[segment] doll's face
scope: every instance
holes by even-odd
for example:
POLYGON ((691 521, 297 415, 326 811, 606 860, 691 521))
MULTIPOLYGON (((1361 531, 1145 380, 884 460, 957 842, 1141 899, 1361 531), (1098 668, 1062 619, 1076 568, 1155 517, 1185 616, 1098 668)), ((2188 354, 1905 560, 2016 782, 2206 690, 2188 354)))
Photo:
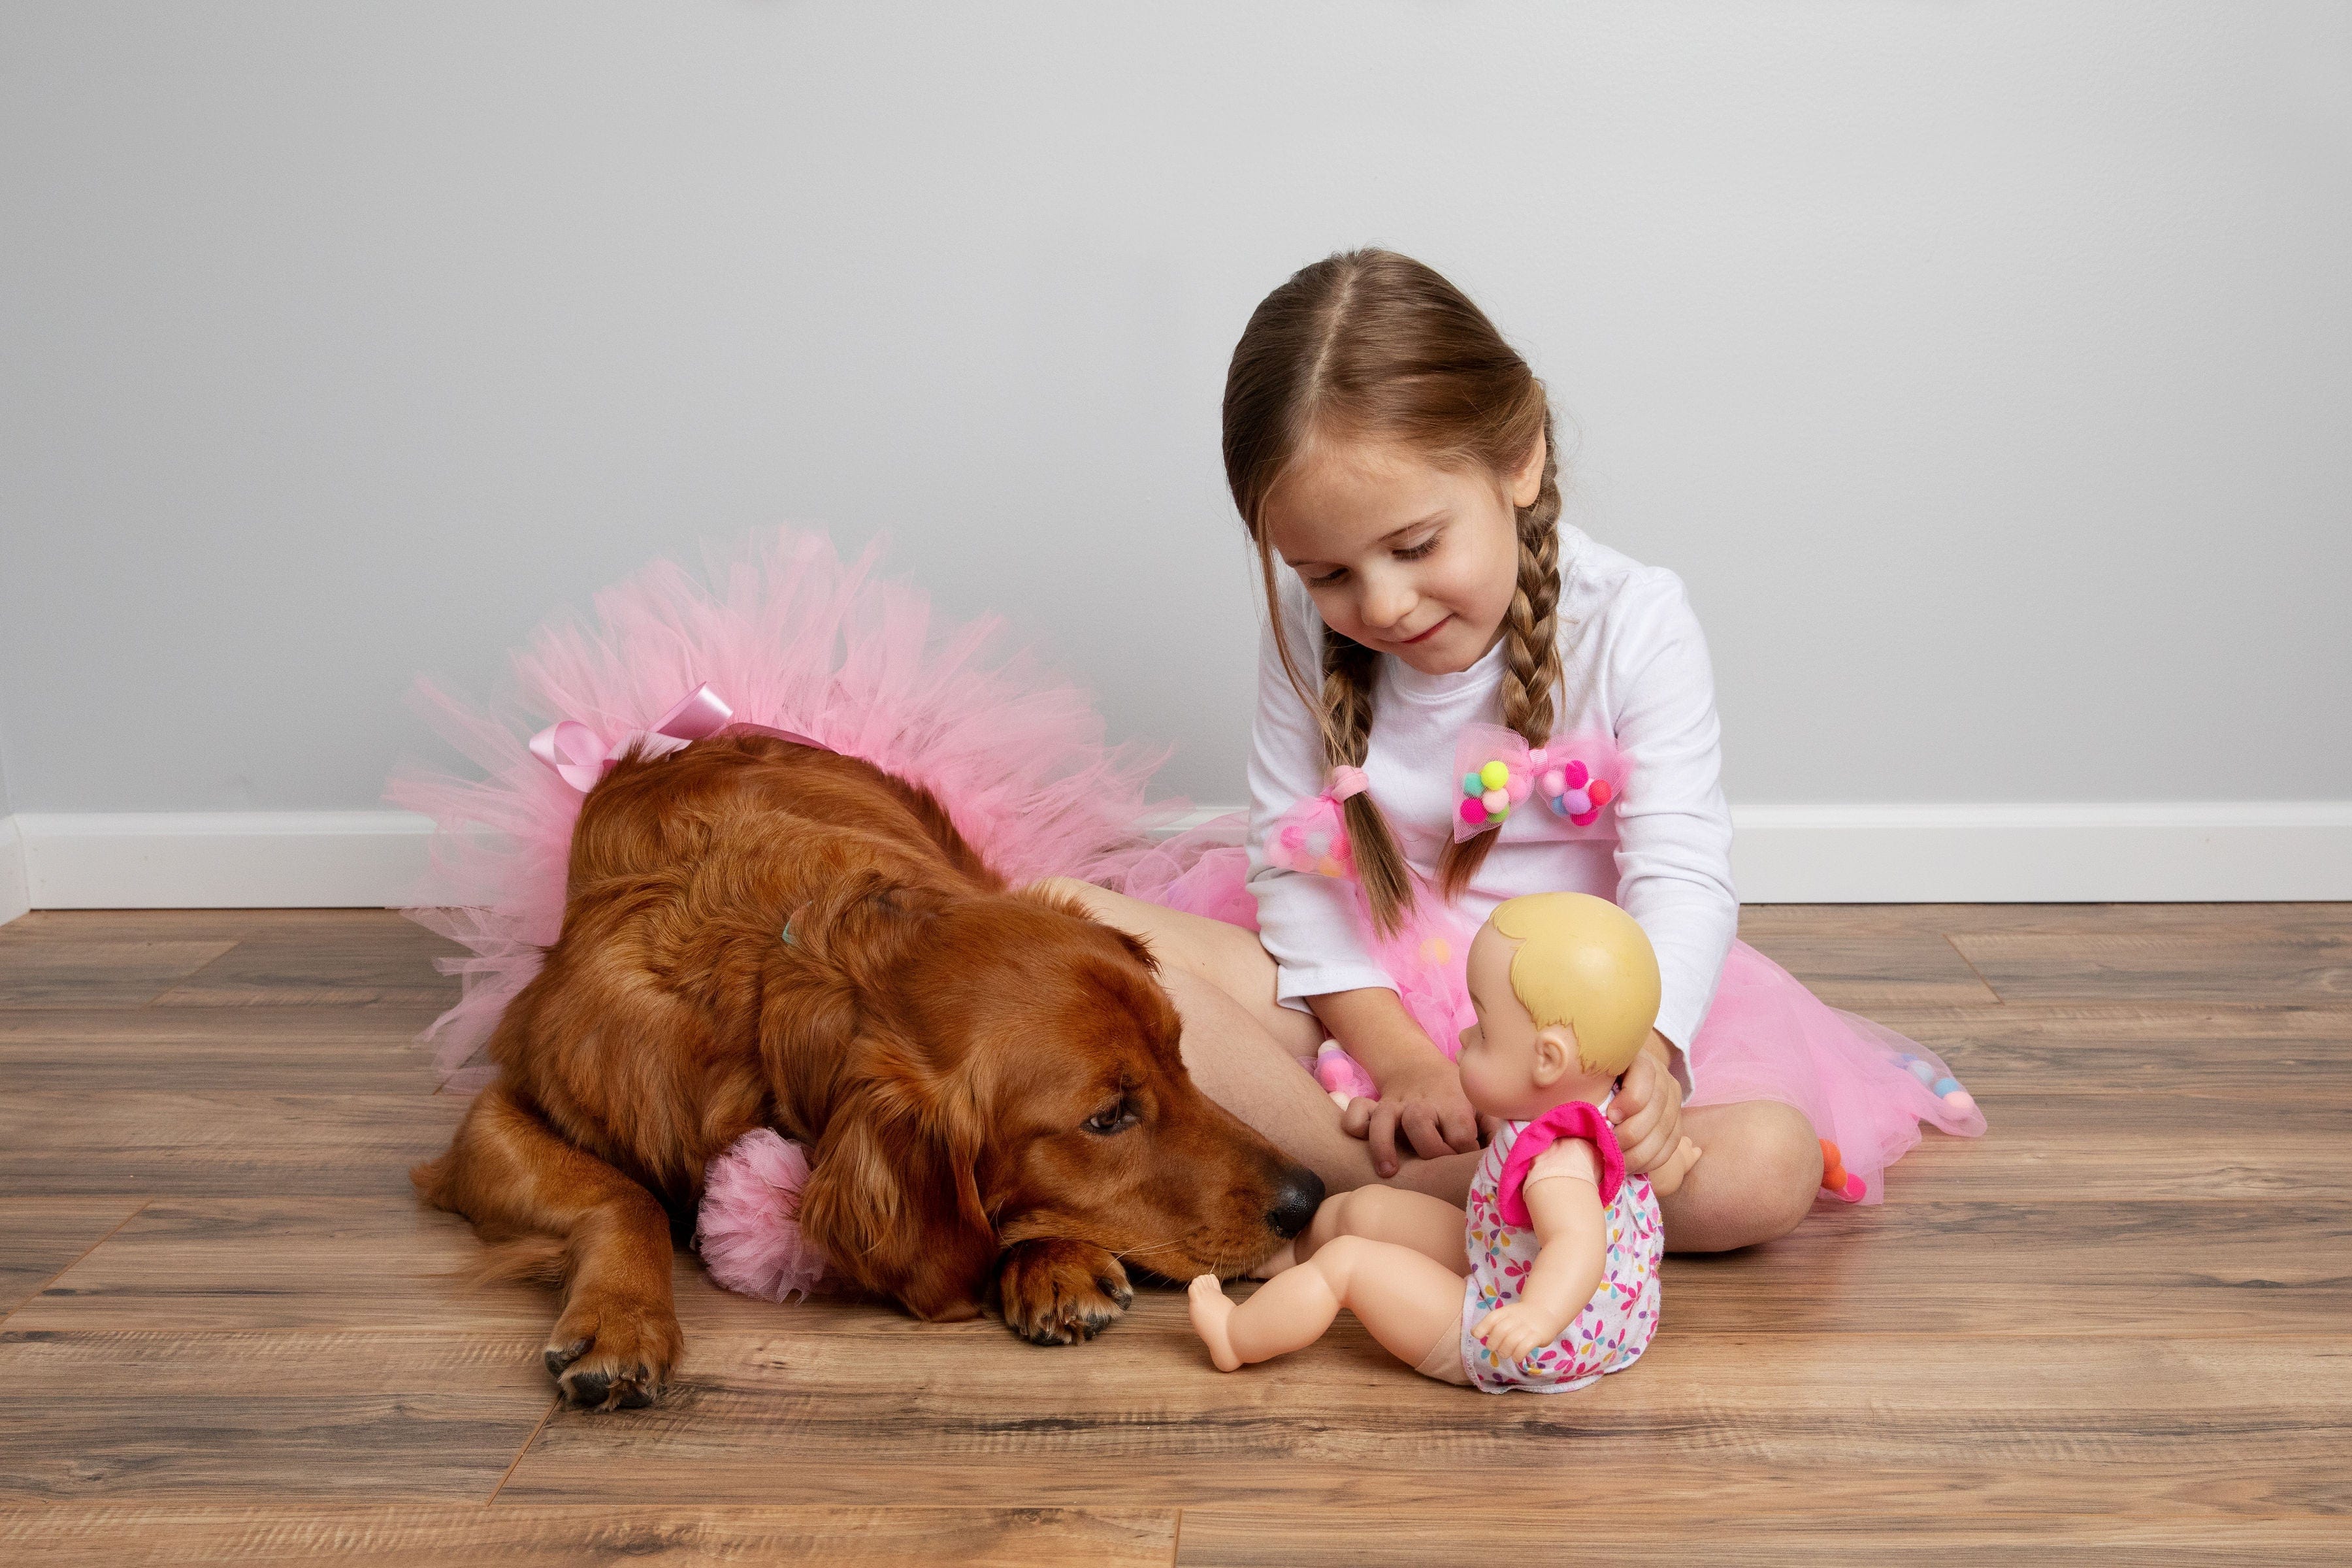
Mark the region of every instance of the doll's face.
POLYGON ((1473 941, 1466 963, 1467 987, 1478 1021, 1462 1033, 1457 1064, 1465 1095, 1478 1111, 1513 1121, 1530 1120, 1569 1099, 1587 1074, 1577 1058, 1572 1030, 1559 1026, 1539 1030, 1512 988, 1509 971, 1518 945, 1489 925, 1483 925, 1473 941))
POLYGON ((1266 500, 1262 521, 1270 548, 1302 578, 1323 621, 1334 631, 1429 675, 1468 669, 1496 644, 1517 580, 1518 549, 1515 507, 1531 504, 1540 487, 1543 448, 1540 439, 1524 471, 1507 475, 1438 466, 1408 446, 1356 439, 1318 438, 1308 445, 1266 500))

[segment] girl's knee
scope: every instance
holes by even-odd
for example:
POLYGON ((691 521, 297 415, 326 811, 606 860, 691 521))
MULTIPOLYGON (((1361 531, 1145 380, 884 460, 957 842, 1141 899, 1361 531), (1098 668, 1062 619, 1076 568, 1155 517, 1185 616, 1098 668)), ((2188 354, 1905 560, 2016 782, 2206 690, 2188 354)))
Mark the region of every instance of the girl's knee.
POLYGON ((1819 1192, 1824 1167, 1821 1144, 1810 1120, 1791 1107, 1768 1101, 1759 1106, 1748 1163, 1750 1177, 1751 1226, 1755 1241, 1770 1240, 1790 1233, 1808 1215, 1819 1192))

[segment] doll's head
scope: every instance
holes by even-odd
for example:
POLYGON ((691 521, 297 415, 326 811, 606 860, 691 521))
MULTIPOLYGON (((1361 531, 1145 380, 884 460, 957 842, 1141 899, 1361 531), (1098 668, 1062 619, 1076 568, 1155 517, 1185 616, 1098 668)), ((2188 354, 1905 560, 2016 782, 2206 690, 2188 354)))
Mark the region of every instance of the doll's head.
POLYGON ((1525 1121, 1571 1100, 1595 1100, 1632 1063, 1653 1026, 1660 1000, 1660 976, 1654 951, 1639 923, 1614 904, 1582 893, 1547 893, 1514 899, 1500 905, 1476 932, 1468 955, 1465 979, 1479 1022, 1462 1035, 1458 1065, 1465 1095, 1480 1112, 1525 1121))
MULTIPOLYGON (((1474 302, 1431 268, 1391 251, 1367 249, 1332 256, 1301 269, 1258 305, 1234 352, 1223 399, 1223 452, 1230 490, 1259 555, 1270 613, 1281 616, 1277 561, 1298 572, 1326 627, 1319 670, 1299 669, 1286 635, 1276 641, 1290 681, 1320 721, 1326 767, 1361 766, 1369 742, 1374 682, 1383 653, 1430 674, 1465 670, 1499 641, 1509 649, 1500 694, 1502 721, 1537 747, 1548 743, 1555 719, 1559 489, 1549 400, 1542 384, 1474 302)), ((1344 806, 1362 887, 1380 929, 1394 931, 1412 901, 1412 882, 1370 795, 1356 795, 1344 806)), ((1468 885, 1494 840, 1485 835, 1448 847, 1439 882, 1449 900, 1468 885)))

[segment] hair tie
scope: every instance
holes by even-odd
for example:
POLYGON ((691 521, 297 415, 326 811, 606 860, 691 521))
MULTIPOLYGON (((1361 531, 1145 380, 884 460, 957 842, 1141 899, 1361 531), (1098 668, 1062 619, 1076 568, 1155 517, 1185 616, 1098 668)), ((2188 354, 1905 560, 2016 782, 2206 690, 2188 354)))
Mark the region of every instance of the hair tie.
POLYGON ((1342 802, 1357 795, 1365 793, 1369 787, 1368 777, 1360 768, 1341 764, 1332 769, 1328 795, 1336 802, 1342 802))

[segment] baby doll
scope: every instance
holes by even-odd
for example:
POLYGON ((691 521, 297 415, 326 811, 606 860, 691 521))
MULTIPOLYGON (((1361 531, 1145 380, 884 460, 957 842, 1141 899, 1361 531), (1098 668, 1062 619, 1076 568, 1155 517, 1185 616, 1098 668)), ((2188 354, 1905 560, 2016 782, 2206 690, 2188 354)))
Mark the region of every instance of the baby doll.
POLYGON ((1327 1199, 1306 1231, 1269 1263, 1274 1275, 1245 1302, 1232 1303, 1212 1274, 1191 1284, 1191 1321, 1223 1372, 1302 1348, 1322 1336, 1342 1306, 1353 1311, 1381 1345, 1433 1379, 1492 1391, 1567 1392, 1633 1363, 1657 1326, 1662 1237, 1656 1193, 1675 1191, 1701 1152, 1687 1137, 1652 1175, 1628 1177, 1603 1108, 1652 1027, 1661 994, 1658 964, 1642 928, 1617 906, 1590 895, 1552 892, 1503 902, 1476 933, 1467 958, 1467 983, 1477 1022, 1462 1033, 1458 1065, 1465 1094, 1481 1114, 1502 1119, 1473 1180, 1467 1212, 1424 1194, 1370 1185, 1327 1199))

